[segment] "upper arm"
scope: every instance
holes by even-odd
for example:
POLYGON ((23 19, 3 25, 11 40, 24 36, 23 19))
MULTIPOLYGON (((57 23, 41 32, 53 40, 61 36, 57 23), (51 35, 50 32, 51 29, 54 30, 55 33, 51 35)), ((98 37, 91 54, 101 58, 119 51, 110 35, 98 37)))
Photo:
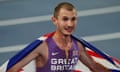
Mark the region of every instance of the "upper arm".
POLYGON ((85 49, 85 47, 80 43, 78 43, 78 47, 80 52, 80 58, 79 56, 80 61, 84 64, 91 70, 93 71, 91 72, 102 72, 100 71, 106 72, 110 72, 107 68, 93 60, 93 58, 89 55, 85 49))
POLYGON ((85 46, 84 46, 79 42, 78 41, 78 45, 80 56, 79 58, 81 62, 88 66, 94 63, 94 60, 92 58, 87 52, 85 48, 85 46))
POLYGON ((38 56, 39 56, 42 49, 42 47, 44 44, 45 43, 41 44, 31 52, 20 61, 17 63, 12 67, 7 71, 9 72, 16 72, 27 64, 38 56))

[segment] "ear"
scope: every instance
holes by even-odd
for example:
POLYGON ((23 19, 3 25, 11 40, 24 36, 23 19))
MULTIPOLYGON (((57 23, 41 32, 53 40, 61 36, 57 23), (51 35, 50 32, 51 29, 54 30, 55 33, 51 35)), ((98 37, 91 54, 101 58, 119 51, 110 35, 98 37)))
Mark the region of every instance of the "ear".
POLYGON ((57 24, 57 20, 53 15, 52 20, 53 24, 56 25, 57 24))

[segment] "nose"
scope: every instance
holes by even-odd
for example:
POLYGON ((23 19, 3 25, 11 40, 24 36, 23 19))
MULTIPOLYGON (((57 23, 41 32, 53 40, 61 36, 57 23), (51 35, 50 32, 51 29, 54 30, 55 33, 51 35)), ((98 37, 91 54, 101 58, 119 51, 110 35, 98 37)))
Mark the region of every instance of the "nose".
POLYGON ((74 25, 74 22, 70 20, 69 19, 67 25, 71 27, 72 26, 74 25))

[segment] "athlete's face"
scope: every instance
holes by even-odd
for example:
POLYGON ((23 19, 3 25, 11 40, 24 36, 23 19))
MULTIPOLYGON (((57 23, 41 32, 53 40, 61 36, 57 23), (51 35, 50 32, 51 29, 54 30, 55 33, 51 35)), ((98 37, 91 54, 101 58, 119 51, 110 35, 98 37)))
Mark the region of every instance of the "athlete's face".
POLYGON ((59 11, 58 17, 53 19, 53 21, 56 26, 56 31, 65 35, 71 35, 73 32, 77 23, 77 15, 76 10, 74 10, 70 11, 63 8, 61 8, 60 13, 59 11))

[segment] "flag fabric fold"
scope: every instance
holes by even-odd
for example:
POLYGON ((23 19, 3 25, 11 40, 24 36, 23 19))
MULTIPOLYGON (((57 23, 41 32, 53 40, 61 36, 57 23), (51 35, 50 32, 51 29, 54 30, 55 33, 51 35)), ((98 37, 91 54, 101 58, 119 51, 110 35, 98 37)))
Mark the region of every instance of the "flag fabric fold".
MULTIPOLYGON (((91 57, 97 62, 103 65, 109 69, 113 72, 120 72, 120 60, 117 59, 101 51, 97 48, 92 45, 88 42, 82 39, 83 38, 78 38, 74 36, 72 36, 73 38, 79 41, 85 46, 86 50, 91 57)), ((49 33, 42 36, 30 44, 18 53, 3 64, 0 68, 0 72, 6 72, 13 66, 26 56, 32 51, 39 45, 49 37, 53 36, 54 32, 50 33, 49 33)), ((19 70, 18 72, 35 72, 35 60, 34 60, 28 64, 24 67, 19 70)), ((79 61, 75 67, 75 72, 91 72, 83 63, 79 61)))

